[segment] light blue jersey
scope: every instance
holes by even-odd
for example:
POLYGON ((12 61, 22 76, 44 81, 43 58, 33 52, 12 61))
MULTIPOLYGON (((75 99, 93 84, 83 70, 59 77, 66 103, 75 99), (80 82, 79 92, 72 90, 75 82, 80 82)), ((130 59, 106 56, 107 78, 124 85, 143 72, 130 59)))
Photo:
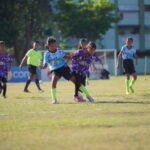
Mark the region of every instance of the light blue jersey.
POLYGON ((58 48, 57 48, 56 52, 52 53, 53 52, 46 51, 44 55, 44 64, 48 64, 51 71, 54 70, 58 69, 65 65, 66 63, 64 59, 63 58, 65 55, 64 51, 62 49, 58 48))
POLYGON ((122 46, 121 50, 122 54, 122 56, 123 60, 128 59, 129 59, 133 60, 134 56, 134 53, 136 53, 136 50, 134 46, 130 47, 132 48, 130 49, 129 50, 126 45, 122 46))

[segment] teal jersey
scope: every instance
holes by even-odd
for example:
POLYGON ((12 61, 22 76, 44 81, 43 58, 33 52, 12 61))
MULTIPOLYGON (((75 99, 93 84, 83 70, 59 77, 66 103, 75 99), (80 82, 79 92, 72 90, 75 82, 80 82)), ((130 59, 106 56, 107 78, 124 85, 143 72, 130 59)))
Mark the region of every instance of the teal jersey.
POLYGON ((44 55, 44 64, 48 64, 51 71, 54 70, 58 69, 65 65, 66 63, 66 62, 63 58, 65 55, 64 51, 62 49, 58 48, 57 47, 56 52, 53 53, 49 51, 46 51, 44 55))
POLYGON ((129 59, 133 60, 134 56, 134 53, 136 53, 136 50, 134 46, 132 46, 129 50, 125 44, 124 47, 123 45, 121 49, 122 55, 123 60, 128 59, 129 59))

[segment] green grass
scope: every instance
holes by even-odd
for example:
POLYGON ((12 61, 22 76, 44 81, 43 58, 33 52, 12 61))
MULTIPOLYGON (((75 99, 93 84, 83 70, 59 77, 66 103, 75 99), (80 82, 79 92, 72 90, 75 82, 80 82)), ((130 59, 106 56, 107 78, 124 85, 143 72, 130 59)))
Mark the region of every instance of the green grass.
POLYGON ((24 86, 24 83, 8 83, 8 98, 5 100, 0 98, 0 150, 149 150, 150 148, 150 77, 149 75, 145 81, 143 76, 140 76, 135 85, 135 94, 125 95, 124 82, 124 77, 113 77, 109 80, 100 80, 90 81, 88 88, 91 94, 95 99, 96 103, 78 103, 74 102, 73 97, 74 87, 71 82, 58 82, 58 96, 59 104, 53 105, 50 102, 50 92, 51 82, 45 82, 41 85, 45 92, 39 94, 33 82, 30 86, 31 93, 23 93, 22 90, 24 86))

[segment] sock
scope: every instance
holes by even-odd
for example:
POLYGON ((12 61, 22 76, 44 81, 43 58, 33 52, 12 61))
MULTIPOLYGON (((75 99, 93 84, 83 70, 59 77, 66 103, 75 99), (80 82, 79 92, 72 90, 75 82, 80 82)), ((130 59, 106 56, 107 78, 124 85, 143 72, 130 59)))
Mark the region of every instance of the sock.
POLYGON ((86 96, 90 96, 89 92, 88 91, 85 87, 86 86, 81 85, 80 88, 80 89, 86 96))
POLYGON ((41 90, 40 86, 39 81, 38 79, 35 79, 35 83, 39 91, 40 90, 41 90))
POLYGON ((29 85, 31 81, 32 80, 27 80, 24 90, 27 90, 29 85))
POLYGON ((51 91, 52 99, 56 99, 56 88, 52 88, 51 91))
POLYGON ((76 83, 75 85, 75 92, 74 96, 78 96, 79 87, 76 83))
POLYGON ((6 96, 7 85, 3 85, 3 96, 6 96))
POLYGON ((137 80, 132 79, 130 82, 129 87, 132 87, 136 81, 137 80))
POLYGON ((125 81, 126 92, 129 92, 129 80, 127 78, 125 81))
POLYGON ((1 82, 0 85, 0 95, 1 93, 3 88, 1 82))

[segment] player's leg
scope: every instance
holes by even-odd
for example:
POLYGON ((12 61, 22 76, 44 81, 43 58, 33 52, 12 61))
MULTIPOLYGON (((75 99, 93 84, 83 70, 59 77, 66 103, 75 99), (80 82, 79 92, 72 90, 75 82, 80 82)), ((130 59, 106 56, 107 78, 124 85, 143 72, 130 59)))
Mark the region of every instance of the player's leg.
POLYGON ((52 100, 52 104, 56 104, 57 102, 56 89, 57 83, 60 77, 55 74, 53 74, 52 79, 52 85, 51 92, 52 100))
POLYGON ((79 79, 81 78, 77 75, 77 74, 72 72, 68 66, 63 66, 65 67, 62 67, 61 71, 61 75, 67 80, 69 80, 73 82, 75 86, 75 89, 74 100, 78 102, 83 102, 86 101, 82 99, 78 94, 79 88, 81 84, 79 79))
POLYGON ((126 74, 125 85, 126 90, 126 94, 129 94, 129 88, 130 76, 129 74, 126 74))
POLYGON ((26 82, 24 89, 24 92, 30 92, 28 89, 29 86, 33 78, 34 73, 33 66, 32 65, 28 65, 28 70, 29 74, 28 79, 26 82))
POLYGON ((123 60, 123 67, 126 78, 125 79, 125 84, 126 94, 129 94, 129 89, 130 75, 130 60, 123 60))
POLYGON ((35 83, 40 93, 41 92, 45 92, 41 89, 38 77, 38 74, 37 73, 33 75, 34 79, 35 79, 35 83))
POLYGON ((2 77, 0 77, 0 95, 1 93, 3 88, 2 85, 2 77))
POLYGON ((2 97, 5 98, 6 98, 7 86, 7 79, 6 78, 2 78, 2 84, 3 82, 2 89, 3 89, 2 92, 2 97))
POLYGON ((133 61, 131 61, 130 68, 130 73, 132 76, 132 78, 129 84, 129 90, 132 92, 130 93, 134 93, 134 91, 133 86, 137 79, 137 75, 135 69, 133 61))
MULTIPOLYGON (((84 85, 80 83, 81 84, 77 84, 74 76, 70 78, 70 82, 71 81, 76 85, 74 86, 79 86, 79 89, 85 94, 87 98, 90 102, 94 102, 94 99, 91 97, 89 92, 84 85)), ((84 100, 83 99, 83 101, 84 101, 84 100)))
POLYGON ((133 86, 137 79, 137 74, 135 73, 133 73, 132 76, 133 77, 130 82, 129 87, 131 92, 134 93, 134 91, 133 86))

